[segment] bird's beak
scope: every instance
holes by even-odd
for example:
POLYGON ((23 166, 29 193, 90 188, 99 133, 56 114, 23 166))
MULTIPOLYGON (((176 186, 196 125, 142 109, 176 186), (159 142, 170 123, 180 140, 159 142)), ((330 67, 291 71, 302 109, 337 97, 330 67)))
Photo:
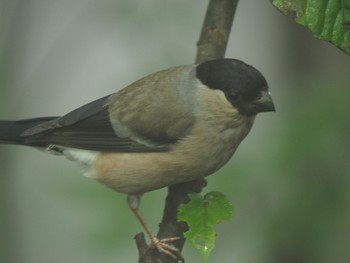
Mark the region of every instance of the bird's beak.
POLYGON ((275 112, 275 108, 270 92, 266 91, 263 91, 261 97, 253 102, 254 108, 255 108, 257 112, 271 112, 271 111, 275 112))

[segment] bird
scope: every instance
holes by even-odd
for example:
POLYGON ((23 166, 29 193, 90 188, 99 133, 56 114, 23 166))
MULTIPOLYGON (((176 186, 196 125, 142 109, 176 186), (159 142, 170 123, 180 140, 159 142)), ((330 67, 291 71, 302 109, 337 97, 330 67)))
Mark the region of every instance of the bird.
POLYGON ((258 113, 276 111, 266 80, 260 71, 240 60, 231 58, 210 60, 199 64, 177 66, 156 72, 138 80, 114 93, 91 102, 70 112, 64 116, 43 117, 20 120, 0 120, 0 144, 10 144, 34 147, 52 154, 65 156, 69 160, 76 162, 82 169, 84 175, 97 181, 118 192, 126 194, 129 207, 136 216, 146 231, 154 247, 171 257, 179 257, 176 249, 168 243, 175 239, 158 240, 148 226, 139 209, 142 194, 175 184, 203 178, 216 172, 230 160, 239 145, 249 132, 258 113))

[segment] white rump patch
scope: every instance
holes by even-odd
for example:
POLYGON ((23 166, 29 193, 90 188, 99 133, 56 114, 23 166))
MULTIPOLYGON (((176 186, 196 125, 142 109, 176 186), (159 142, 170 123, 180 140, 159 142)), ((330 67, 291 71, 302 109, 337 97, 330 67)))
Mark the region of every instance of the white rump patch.
POLYGON ((76 162, 83 170, 83 175, 87 177, 94 177, 93 164, 94 161, 96 157, 99 152, 95 151, 78 149, 55 145, 50 145, 50 146, 46 148, 46 152, 57 155, 64 155, 68 160, 76 162))

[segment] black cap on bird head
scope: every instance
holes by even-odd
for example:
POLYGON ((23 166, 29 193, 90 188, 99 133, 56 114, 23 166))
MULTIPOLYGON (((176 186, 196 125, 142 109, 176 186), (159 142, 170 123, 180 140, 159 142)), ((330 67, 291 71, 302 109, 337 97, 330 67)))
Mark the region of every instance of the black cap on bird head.
POLYGON ((217 59, 215 60, 207 61, 202 63, 197 66, 196 77, 205 85, 212 89, 217 89, 221 90, 225 93, 226 97, 231 103, 241 114, 248 115, 254 115, 260 112, 275 111, 274 105, 268 89, 268 85, 263 75, 254 67, 236 59, 217 59))

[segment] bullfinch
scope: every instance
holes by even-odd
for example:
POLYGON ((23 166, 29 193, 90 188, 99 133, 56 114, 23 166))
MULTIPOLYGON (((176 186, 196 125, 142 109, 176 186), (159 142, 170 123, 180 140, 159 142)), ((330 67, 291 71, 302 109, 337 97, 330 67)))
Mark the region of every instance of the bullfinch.
POLYGON ((175 248, 166 243, 170 240, 158 240, 147 225, 138 209, 142 194, 154 190, 171 185, 205 177, 215 172, 228 162, 241 142, 248 134, 258 113, 276 111, 265 78, 256 68, 236 59, 217 59, 198 64, 179 66, 157 72, 147 76, 112 94, 96 100, 68 113, 61 117, 43 117, 14 121, 4 120, 0 121, 0 143, 32 146, 56 155, 62 155, 81 166, 84 174, 119 192, 127 194, 129 206, 145 228, 154 246, 159 250, 169 255, 176 253, 175 248))

